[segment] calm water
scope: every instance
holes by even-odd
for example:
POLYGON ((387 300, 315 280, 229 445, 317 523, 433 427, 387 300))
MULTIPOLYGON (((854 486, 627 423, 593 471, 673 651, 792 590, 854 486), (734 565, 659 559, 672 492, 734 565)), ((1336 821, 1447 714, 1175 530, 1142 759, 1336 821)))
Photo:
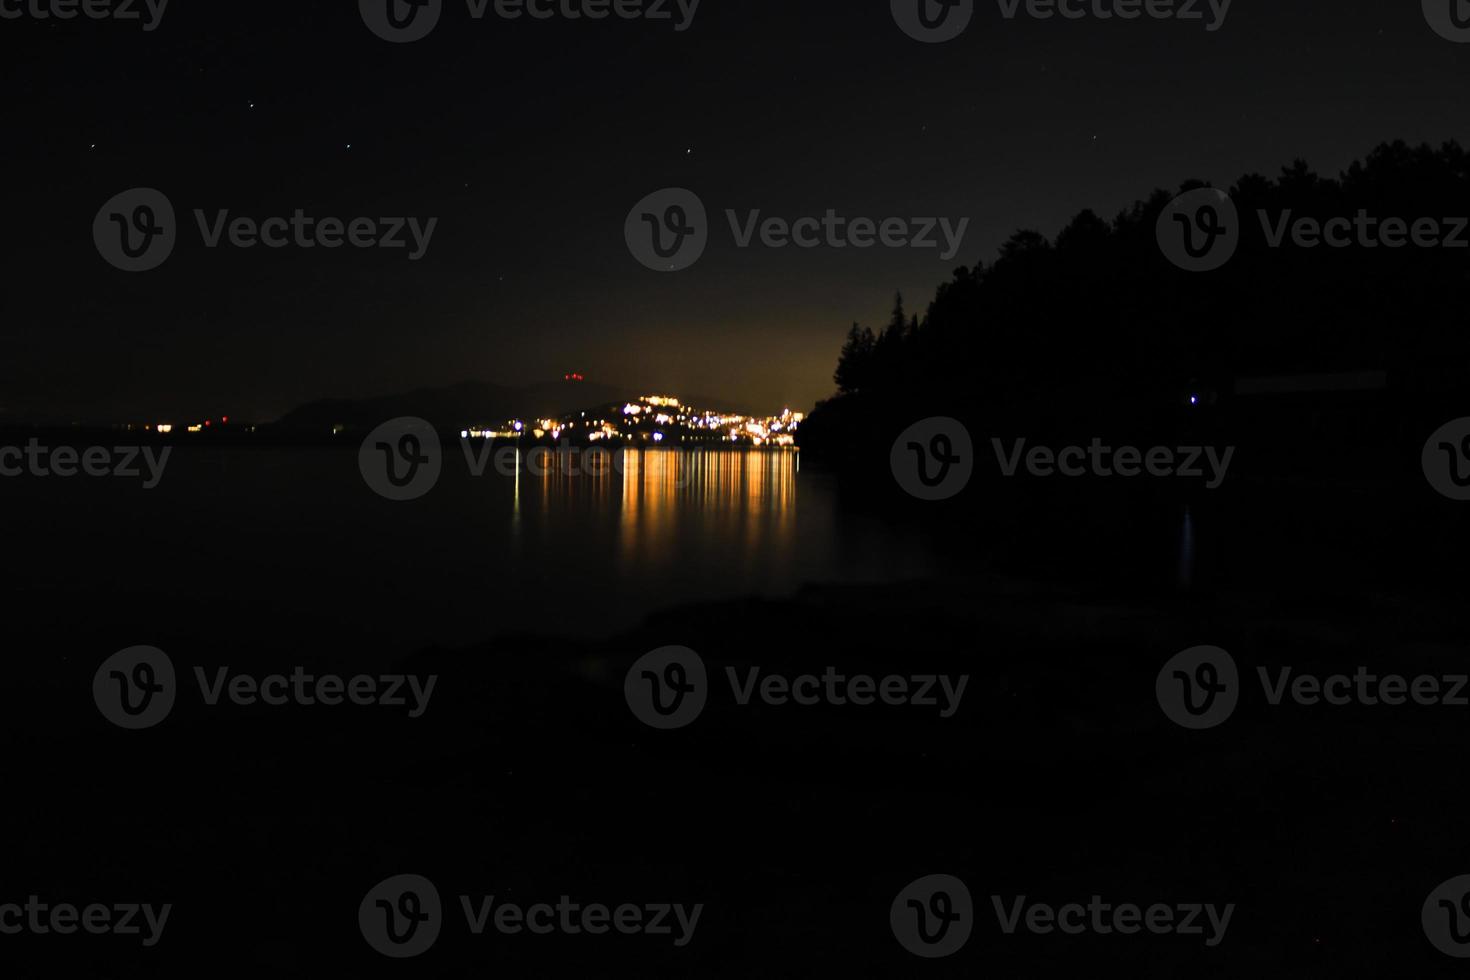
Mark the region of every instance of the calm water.
POLYGON ((398 504, 378 498, 360 479, 355 450, 176 449, 158 488, 144 492, 132 481, 101 479, 0 480, 11 532, 30 559, 12 567, 11 597, 25 603, 32 625, 63 634, 84 627, 118 644, 187 640, 245 652, 267 646, 276 655, 381 656, 412 651, 431 643, 462 645, 507 632, 602 635, 630 625, 659 609, 694 601, 789 594, 807 582, 890 580, 934 573, 928 549, 912 535, 839 507, 831 477, 801 471, 796 452, 650 451, 627 454, 621 472, 574 476, 563 473, 473 476, 451 450, 438 485, 420 500, 398 504))

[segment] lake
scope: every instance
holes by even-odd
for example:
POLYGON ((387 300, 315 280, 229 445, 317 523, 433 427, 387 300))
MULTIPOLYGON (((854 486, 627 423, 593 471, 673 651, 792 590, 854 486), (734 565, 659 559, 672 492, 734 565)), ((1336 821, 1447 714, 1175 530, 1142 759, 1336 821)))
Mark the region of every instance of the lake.
POLYGON ((156 489, 115 478, 23 478, 0 481, 12 543, 28 560, 10 566, 12 589, 26 595, 25 620, 38 634, 59 639, 83 631, 105 646, 188 641, 247 657, 375 659, 409 653, 431 644, 463 645, 508 632, 594 637, 624 629, 660 609, 696 601, 789 594, 807 582, 881 581, 933 574, 938 559, 912 531, 841 505, 833 476, 803 471, 797 451, 648 450, 628 452, 617 470, 571 475, 560 466, 506 476, 490 466, 478 477, 449 446, 439 483, 421 499, 392 503, 369 490, 358 470, 356 449, 185 447, 176 448, 156 489))

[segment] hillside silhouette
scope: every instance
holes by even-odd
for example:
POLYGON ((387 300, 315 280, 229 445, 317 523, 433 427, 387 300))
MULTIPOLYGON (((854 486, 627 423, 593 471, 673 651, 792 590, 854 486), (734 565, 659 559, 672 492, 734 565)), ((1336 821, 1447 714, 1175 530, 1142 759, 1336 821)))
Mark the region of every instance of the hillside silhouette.
MULTIPOLYGON (((397 394, 357 399, 324 399, 307 403, 287 413, 272 427, 275 432, 323 433, 341 425, 348 431, 369 430, 390 419, 408 416, 423 418, 442 431, 453 431, 472 424, 498 424, 513 418, 528 419, 557 417, 600 405, 625 402, 650 392, 628 386, 590 382, 559 381, 512 388, 479 382, 466 382, 443 388, 425 388, 397 394)), ((673 392, 689 404, 724 410, 730 407, 725 400, 673 392)))
MULTIPOLYGON (((1415 465, 1427 428, 1465 412, 1470 335, 1465 328, 1470 276, 1470 231, 1462 230, 1454 247, 1297 247, 1290 236, 1273 248, 1261 221, 1276 229, 1282 219, 1354 217, 1360 210, 1380 220, 1448 219, 1470 215, 1470 161, 1457 142, 1438 147, 1382 144, 1334 178, 1321 176, 1298 159, 1273 179, 1248 173, 1227 189, 1239 214, 1239 249, 1224 267, 1204 273, 1180 270, 1161 253, 1155 224, 1175 194, 1158 189, 1109 220, 1085 209, 1051 240, 1035 230, 1019 230, 1002 245, 996 261, 956 269, 919 316, 906 314, 901 297, 885 327, 852 326, 833 375, 838 392, 815 409, 803 432, 803 448, 845 466, 885 467, 890 441, 908 424, 931 415, 950 415, 967 424, 979 448, 991 436, 1045 440, 1127 439, 1137 444, 1188 437, 1240 443, 1242 471, 1321 476, 1321 465, 1347 452, 1360 474, 1415 465), (1254 393, 1249 379, 1352 374, 1381 374, 1379 390, 1254 393)), ((1208 185, 1189 179, 1179 193, 1208 185)))

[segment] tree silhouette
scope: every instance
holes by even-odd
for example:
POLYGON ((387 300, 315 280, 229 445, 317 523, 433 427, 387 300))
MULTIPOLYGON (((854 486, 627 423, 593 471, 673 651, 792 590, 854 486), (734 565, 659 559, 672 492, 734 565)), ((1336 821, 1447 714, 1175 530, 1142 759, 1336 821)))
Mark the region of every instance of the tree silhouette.
MULTIPOLYGON (((1399 142, 1380 146, 1335 179, 1321 177, 1298 159, 1275 179, 1245 174, 1229 189, 1240 217, 1240 241, 1233 259, 1212 273, 1193 273, 1174 267, 1160 251, 1155 226, 1174 194, 1158 189, 1106 222, 1090 209, 1078 214, 1051 240, 1034 230, 1017 231, 1001 246, 995 262, 957 269, 937 290, 922 318, 905 319, 900 296, 887 326, 877 337, 853 327, 839 357, 836 396, 820 404, 806 424, 804 446, 839 457, 886 458, 889 442, 899 429, 928 415, 953 414, 977 432, 1024 434, 1036 440, 1116 435, 1135 440, 1172 437, 1205 424, 1228 427, 1235 437, 1276 444, 1284 461, 1301 426, 1339 412, 1333 397, 1257 401, 1235 396, 1236 381, 1253 376, 1362 371, 1388 371, 1390 400, 1354 423, 1342 442, 1373 442, 1459 404, 1465 415, 1470 344, 1464 316, 1470 296, 1470 248, 1271 246, 1266 231, 1284 219, 1354 217, 1359 211, 1412 224, 1418 219, 1470 215, 1470 162, 1458 144, 1412 147, 1399 142)), ((1191 179, 1180 192, 1206 185, 1191 179)))

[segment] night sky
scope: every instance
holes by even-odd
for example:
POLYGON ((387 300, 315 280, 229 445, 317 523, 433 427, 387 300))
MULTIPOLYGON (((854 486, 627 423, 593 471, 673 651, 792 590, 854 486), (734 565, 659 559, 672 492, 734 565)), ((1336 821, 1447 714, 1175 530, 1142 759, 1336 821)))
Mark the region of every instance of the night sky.
POLYGON ((472 20, 463 1, 448 0, 438 29, 418 43, 390 45, 368 31, 354 2, 278 4, 174 0, 154 32, 136 22, 3 19, 7 243, 0 321, 0 420, 109 421, 226 414, 264 421, 315 397, 365 396, 473 379, 519 386, 581 371, 594 381, 720 397, 754 410, 805 409, 830 393, 834 357, 852 320, 881 325, 898 289, 918 312, 954 266, 990 260, 1009 233, 1024 226, 1051 235, 1084 206, 1109 218, 1137 198, 1192 177, 1227 184, 1250 170, 1270 175, 1297 156, 1330 175, 1384 140, 1470 142, 1470 51, 1431 32, 1417 1, 1236 0, 1218 32, 1200 22, 1003 19, 994 0, 979 3, 969 31, 947 44, 918 44, 897 28, 886 0, 703 0, 688 31, 669 21, 472 20), (845 216, 970 218, 963 248, 952 262, 932 250, 734 248, 724 209, 793 219, 834 209, 845 216), (412 263, 403 249, 204 249, 192 209, 263 218, 304 210, 314 216, 439 218, 427 255, 412 263), (644 269, 624 245, 623 223, 635 201, 665 186, 695 190, 712 217, 710 246, 695 267, 668 275, 644 269), (104 201, 131 187, 157 187, 174 203, 182 226, 175 253, 156 271, 128 275, 101 260, 90 227, 104 201))

